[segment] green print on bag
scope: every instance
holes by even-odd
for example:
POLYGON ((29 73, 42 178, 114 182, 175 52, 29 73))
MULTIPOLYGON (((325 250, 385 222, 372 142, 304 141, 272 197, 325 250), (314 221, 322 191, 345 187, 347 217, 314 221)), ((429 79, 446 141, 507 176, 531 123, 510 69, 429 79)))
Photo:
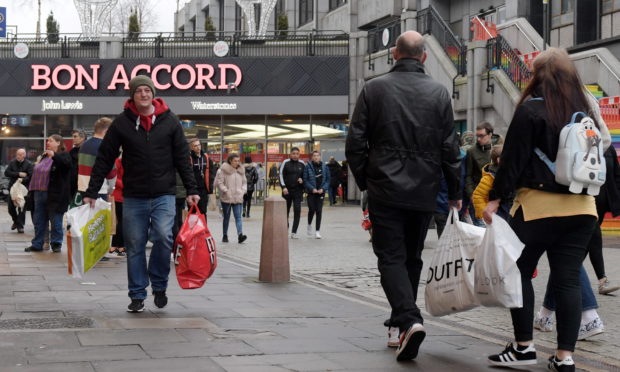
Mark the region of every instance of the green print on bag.
POLYGON ((107 252, 110 244, 110 232, 111 228, 110 223, 110 210, 101 210, 81 229, 84 239, 84 271, 87 271, 96 264, 101 257, 107 252))

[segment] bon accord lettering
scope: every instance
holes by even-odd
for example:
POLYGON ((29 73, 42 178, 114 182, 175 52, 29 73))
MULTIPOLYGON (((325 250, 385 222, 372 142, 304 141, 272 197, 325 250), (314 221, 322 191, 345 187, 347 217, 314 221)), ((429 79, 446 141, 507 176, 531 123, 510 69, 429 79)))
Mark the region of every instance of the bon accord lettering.
MULTIPOLYGON (((137 65, 128 73, 123 64, 118 64, 115 69, 110 81, 103 84, 107 90, 116 90, 120 87, 125 90, 129 90, 129 80, 139 74, 149 74, 156 89, 164 91, 173 87, 179 90, 224 90, 229 89, 229 83, 239 86, 242 80, 242 71, 236 64, 219 64, 215 67, 209 64, 180 64, 175 66, 168 64, 160 64, 153 66, 142 64, 137 65), (234 74, 234 81, 227 80, 227 72, 234 74), (216 85, 216 69, 219 76, 219 85, 216 85), (166 75, 170 79, 161 79, 166 75), (171 81, 166 84, 162 81, 171 81), (181 74, 185 80, 182 81, 181 74)), ((61 90, 84 90, 89 89, 98 90, 100 85, 99 72, 101 65, 93 64, 87 66, 62 64, 52 68, 46 65, 35 64, 30 66, 33 72, 31 90, 46 90, 52 87, 61 90)))
MULTIPOLYGON (((457 277, 460 269, 462 271, 464 268, 464 263, 462 257, 452 262, 448 262, 444 264, 439 269, 438 266, 429 268, 429 276, 427 280, 427 284, 434 280, 439 281, 443 279, 445 274, 446 279, 449 279, 453 270, 453 277, 457 277)), ((465 263, 467 272, 471 272, 473 267, 474 259, 465 259, 465 263)))

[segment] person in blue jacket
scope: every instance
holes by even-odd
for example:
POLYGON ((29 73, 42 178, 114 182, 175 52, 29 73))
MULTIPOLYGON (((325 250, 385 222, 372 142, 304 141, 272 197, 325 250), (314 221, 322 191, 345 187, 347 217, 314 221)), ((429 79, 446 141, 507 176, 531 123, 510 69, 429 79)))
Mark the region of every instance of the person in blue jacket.
POLYGON ((303 177, 304 187, 308 194, 307 199, 309 209, 308 218, 308 236, 313 236, 317 239, 321 239, 320 229, 322 214, 322 209, 326 191, 329 190, 330 180, 330 173, 327 165, 322 162, 320 153, 313 150, 311 162, 304 169, 303 177), (316 230, 313 234, 312 221, 316 212, 316 230))

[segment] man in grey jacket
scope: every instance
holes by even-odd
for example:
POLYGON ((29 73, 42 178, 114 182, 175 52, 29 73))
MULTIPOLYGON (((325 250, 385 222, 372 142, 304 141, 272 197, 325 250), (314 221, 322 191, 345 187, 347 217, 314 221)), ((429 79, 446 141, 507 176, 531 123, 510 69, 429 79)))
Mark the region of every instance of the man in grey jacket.
POLYGON ((373 249, 377 257, 382 285, 392 309, 389 325, 400 328, 400 336, 397 357, 398 361, 414 359, 425 336, 422 318, 416 300, 422 264, 421 253, 432 214, 436 207, 435 202, 442 170, 447 182, 450 204, 460 209, 461 201, 458 140, 454 129, 451 99, 447 89, 424 73, 423 63, 426 58, 423 36, 414 31, 408 31, 399 36, 392 51, 396 63, 389 73, 367 82, 359 96, 352 118, 346 142, 346 156, 359 188, 368 191, 369 213, 373 228, 373 249))

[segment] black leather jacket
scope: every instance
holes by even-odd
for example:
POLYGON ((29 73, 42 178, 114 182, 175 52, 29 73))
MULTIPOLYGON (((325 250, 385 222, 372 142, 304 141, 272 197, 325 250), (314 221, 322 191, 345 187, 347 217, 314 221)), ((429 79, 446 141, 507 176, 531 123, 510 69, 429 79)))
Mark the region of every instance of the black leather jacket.
POLYGON ((461 200, 459 146, 453 123, 453 113, 450 96, 446 88, 424 73, 423 65, 419 61, 411 59, 399 59, 388 74, 368 81, 359 95, 352 118, 346 142, 346 156, 360 190, 368 190, 369 198, 374 202, 397 208, 433 212, 436 207, 436 196, 439 190, 440 177, 443 169, 448 186, 448 193, 451 200, 461 200))

